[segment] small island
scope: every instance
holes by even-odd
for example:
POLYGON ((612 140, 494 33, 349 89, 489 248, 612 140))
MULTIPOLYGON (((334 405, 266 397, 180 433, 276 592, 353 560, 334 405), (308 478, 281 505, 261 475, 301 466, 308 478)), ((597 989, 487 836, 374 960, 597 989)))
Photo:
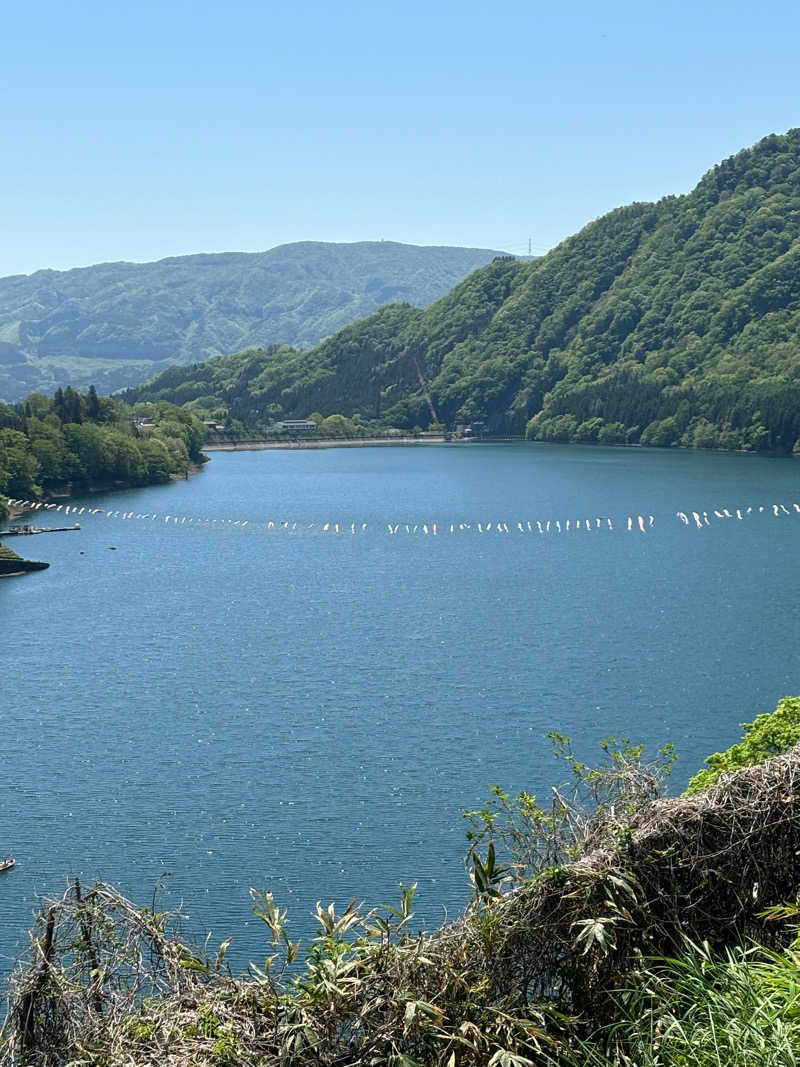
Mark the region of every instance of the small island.
POLYGON ((0 578, 21 575, 26 573, 45 569, 49 567, 49 563, 27 560, 23 559, 15 552, 4 545, 0 543, 0 578))

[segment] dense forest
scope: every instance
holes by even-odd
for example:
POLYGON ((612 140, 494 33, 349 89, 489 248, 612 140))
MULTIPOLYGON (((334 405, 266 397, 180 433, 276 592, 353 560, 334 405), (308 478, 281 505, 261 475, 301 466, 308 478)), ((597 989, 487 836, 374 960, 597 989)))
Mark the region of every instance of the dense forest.
POLYGON ((792 451, 800 437, 800 129, 771 136, 713 168, 690 194, 620 208, 592 223, 539 260, 529 263, 502 256, 471 275, 425 311, 403 303, 386 306, 305 352, 278 345, 167 372, 128 394, 128 400, 169 400, 202 414, 263 428, 276 419, 342 414, 370 427, 426 428, 432 420, 419 380, 417 365, 426 379, 439 421, 449 426, 481 421, 495 434, 526 434, 530 439, 792 451))
POLYGON ((137 406, 135 411, 114 398, 99 397, 93 386, 83 395, 70 387, 58 390, 53 398, 33 393, 24 402, 11 406, 0 403, 0 518, 7 517, 7 498, 31 499, 103 488, 119 488, 166 482, 172 475, 186 474, 192 465, 202 461, 201 447, 206 433, 201 422, 188 411, 167 403, 137 406))
POLYGON ((174 257, 151 263, 108 263, 66 271, 42 270, 31 275, 0 278, 0 400, 18 401, 33 390, 51 392, 59 384, 84 389, 92 382, 104 393, 139 383, 173 363, 184 364, 256 345, 286 343, 307 347, 390 301, 405 301, 424 307, 447 293, 453 285, 498 254, 490 250, 416 246, 384 241, 346 244, 303 242, 279 246, 263 253, 228 253, 174 257))

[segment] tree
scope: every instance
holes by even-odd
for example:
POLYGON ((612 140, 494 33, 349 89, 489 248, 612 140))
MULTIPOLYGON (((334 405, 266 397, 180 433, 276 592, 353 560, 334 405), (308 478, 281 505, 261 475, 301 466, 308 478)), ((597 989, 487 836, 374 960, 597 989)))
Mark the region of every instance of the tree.
POLYGON ((318 428, 319 433, 325 436, 336 437, 345 437, 355 435, 355 428, 352 422, 344 416, 340 414, 334 414, 324 419, 318 428))
POLYGON ((86 412, 87 418, 91 421, 99 421, 101 412, 100 405, 95 386, 92 383, 89 388, 86 400, 86 412))
POLYGON ((142 439, 138 444, 138 448, 147 468, 147 480, 151 482, 167 482, 173 469, 173 463, 168 449, 164 442, 154 437, 142 439))
POLYGON ((707 768, 700 771, 690 780, 687 793, 691 795, 712 786, 722 774, 760 763, 787 750, 800 742, 800 697, 787 697, 781 700, 773 712, 759 714, 753 722, 740 724, 744 731, 741 741, 723 752, 710 755, 705 761, 707 768))
POLYGON ((5 484, 0 487, 7 494, 14 497, 35 497, 41 495, 41 489, 37 481, 40 470, 40 463, 29 450, 26 436, 19 431, 4 428, 0 433, 0 471, 5 470, 5 484))

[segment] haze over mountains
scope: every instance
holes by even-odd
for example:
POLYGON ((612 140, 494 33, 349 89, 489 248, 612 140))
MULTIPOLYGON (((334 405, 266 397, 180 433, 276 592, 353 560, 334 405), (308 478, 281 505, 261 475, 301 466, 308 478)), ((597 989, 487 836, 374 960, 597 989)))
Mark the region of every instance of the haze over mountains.
POLYGON ((197 367, 170 371, 129 395, 130 400, 166 399, 189 404, 199 413, 221 408, 247 425, 267 424, 270 418, 356 413, 379 424, 423 428, 431 421, 413 360, 424 370, 440 420, 447 424, 483 420, 493 432, 523 434, 538 439, 800 451, 800 129, 781 135, 771 135, 712 168, 690 194, 622 207, 593 222, 536 262, 498 259, 465 279, 441 300, 425 310, 394 304, 350 325, 309 351, 252 351, 197 367))
POLYGON ((280 246, 264 253, 228 253, 174 257, 151 263, 109 263, 62 272, 47 270, 0 279, 0 400, 15 401, 35 390, 48 392, 67 384, 84 389, 93 383, 103 393, 143 381, 167 365, 189 363, 252 346, 279 343, 308 347, 387 302, 404 301, 424 307, 448 292, 460 279, 501 253, 480 249, 414 246, 382 241, 347 244, 304 242, 280 246))

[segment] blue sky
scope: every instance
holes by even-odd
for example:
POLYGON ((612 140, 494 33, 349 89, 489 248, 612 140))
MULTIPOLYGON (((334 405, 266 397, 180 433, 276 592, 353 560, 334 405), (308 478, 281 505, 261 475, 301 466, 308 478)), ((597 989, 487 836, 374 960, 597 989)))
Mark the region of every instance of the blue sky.
POLYGON ((275 4, 248 0, 112 3, 43 0, 35 5, 3 5, 0 124, 0 275, 125 259, 141 261, 199 251, 260 250, 294 240, 387 240, 500 248, 514 252, 544 251, 615 205, 688 191, 711 165, 768 134, 800 125, 800 5, 788 2, 739 3, 527 2, 448 2, 275 4))

